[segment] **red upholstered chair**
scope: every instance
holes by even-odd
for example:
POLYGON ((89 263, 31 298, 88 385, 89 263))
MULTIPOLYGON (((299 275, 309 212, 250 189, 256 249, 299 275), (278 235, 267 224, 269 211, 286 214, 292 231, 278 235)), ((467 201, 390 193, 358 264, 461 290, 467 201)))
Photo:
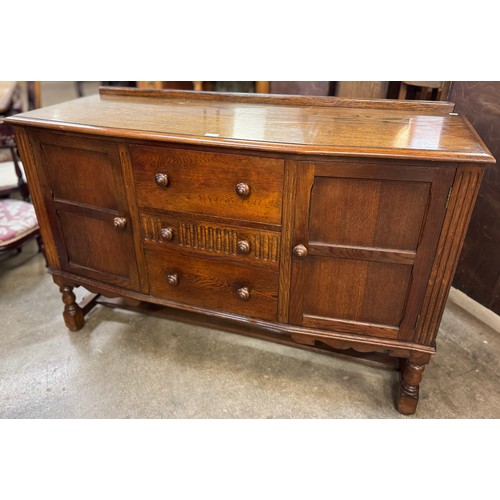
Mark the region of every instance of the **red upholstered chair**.
POLYGON ((21 252, 22 246, 25 242, 36 237, 38 243, 39 251, 42 251, 42 246, 37 218, 32 204, 22 200, 7 198, 0 200, 0 253, 16 248, 18 252, 21 252))
POLYGON ((0 89, 5 90, 0 95, 4 97, 1 101, 0 132, 0 152, 5 152, 10 160, 0 162, 0 253, 14 249, 21 253, 23 243, 36 237, 38 244, 39 251, 43 250, 38 223, 33 206, 29 201, 29 192, 20 160, 17 154, 17 147, 13 129, 3 121, 3 117, 22 111, 18 107, 15 92, 14 82, 0 82, 4 84, 0 89), (23 200, 11 198, 11 195, 21 196, 23 200))

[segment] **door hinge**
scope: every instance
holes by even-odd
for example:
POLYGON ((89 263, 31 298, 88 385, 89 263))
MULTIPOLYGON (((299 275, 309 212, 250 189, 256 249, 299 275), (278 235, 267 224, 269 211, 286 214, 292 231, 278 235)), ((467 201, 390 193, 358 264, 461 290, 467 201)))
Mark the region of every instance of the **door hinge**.
POLYGON ((446 201, 445 208, 448 208, 448 206, 451 196, 452 190, 452 186, 450 186, 447 197, 446 201))

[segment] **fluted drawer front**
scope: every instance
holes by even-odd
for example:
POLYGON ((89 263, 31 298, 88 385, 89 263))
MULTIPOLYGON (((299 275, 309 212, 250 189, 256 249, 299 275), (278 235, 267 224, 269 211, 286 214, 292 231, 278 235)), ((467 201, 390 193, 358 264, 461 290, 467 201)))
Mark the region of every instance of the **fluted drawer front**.
POLYGON ((162 251, 180 248, 188 250, 192 253, 201 256, 225 257, 238 262, 254 265, 278 268, 281 233, 273 231, 267 231, 235 225, 220 224, 201 218, 193 218, 180 214, 173 216, 142 213, 141 218, 141 228, 143 244, 148 248, 162 251))
POLYGON ((150 293, 155 296, 198 307, 274 321, 277 317, 278 271, 242 265, 225 261, 186 256, 184 252, 176 250, 159 252, 146 249, 146 261, 150 286, 150 293))
POLYGON ((168 146, 151 146, 133 145, 129 147, 138 204, 142 208, 149 208, 201 214, 273 224, 281 224, 281 214, 284 167, 284 160, 254 156, 216 153, 187 149, 178 149, 168 146))

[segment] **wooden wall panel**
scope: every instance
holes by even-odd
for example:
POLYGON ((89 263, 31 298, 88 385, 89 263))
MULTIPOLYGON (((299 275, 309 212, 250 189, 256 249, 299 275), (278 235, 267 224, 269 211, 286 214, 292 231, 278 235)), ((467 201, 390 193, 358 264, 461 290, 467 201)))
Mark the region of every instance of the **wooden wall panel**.
MULTIPOLYGON (((486 166, 482 183, 453 283, 454 286, 493 311, 500 315, 500 164, 486 166)), ((472 124, 497 160, 500 161, 500 82, 453 82, 450 93, 449 100, 456 103, 456 111, 465 115, 472 124)))

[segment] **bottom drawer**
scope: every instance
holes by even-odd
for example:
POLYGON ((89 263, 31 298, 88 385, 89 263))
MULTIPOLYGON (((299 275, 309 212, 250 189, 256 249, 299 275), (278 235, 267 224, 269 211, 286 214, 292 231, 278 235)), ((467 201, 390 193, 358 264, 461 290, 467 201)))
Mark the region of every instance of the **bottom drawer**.
POLYGON ((151 294, 155 296, 186 304, 222 312, 228 312, 273 321, 277 320, 278 272, 253 268, 237 264, 203 259, 184 255, 178 252, 157 252, 148 250, 146 254, 146 260, 151 294))

